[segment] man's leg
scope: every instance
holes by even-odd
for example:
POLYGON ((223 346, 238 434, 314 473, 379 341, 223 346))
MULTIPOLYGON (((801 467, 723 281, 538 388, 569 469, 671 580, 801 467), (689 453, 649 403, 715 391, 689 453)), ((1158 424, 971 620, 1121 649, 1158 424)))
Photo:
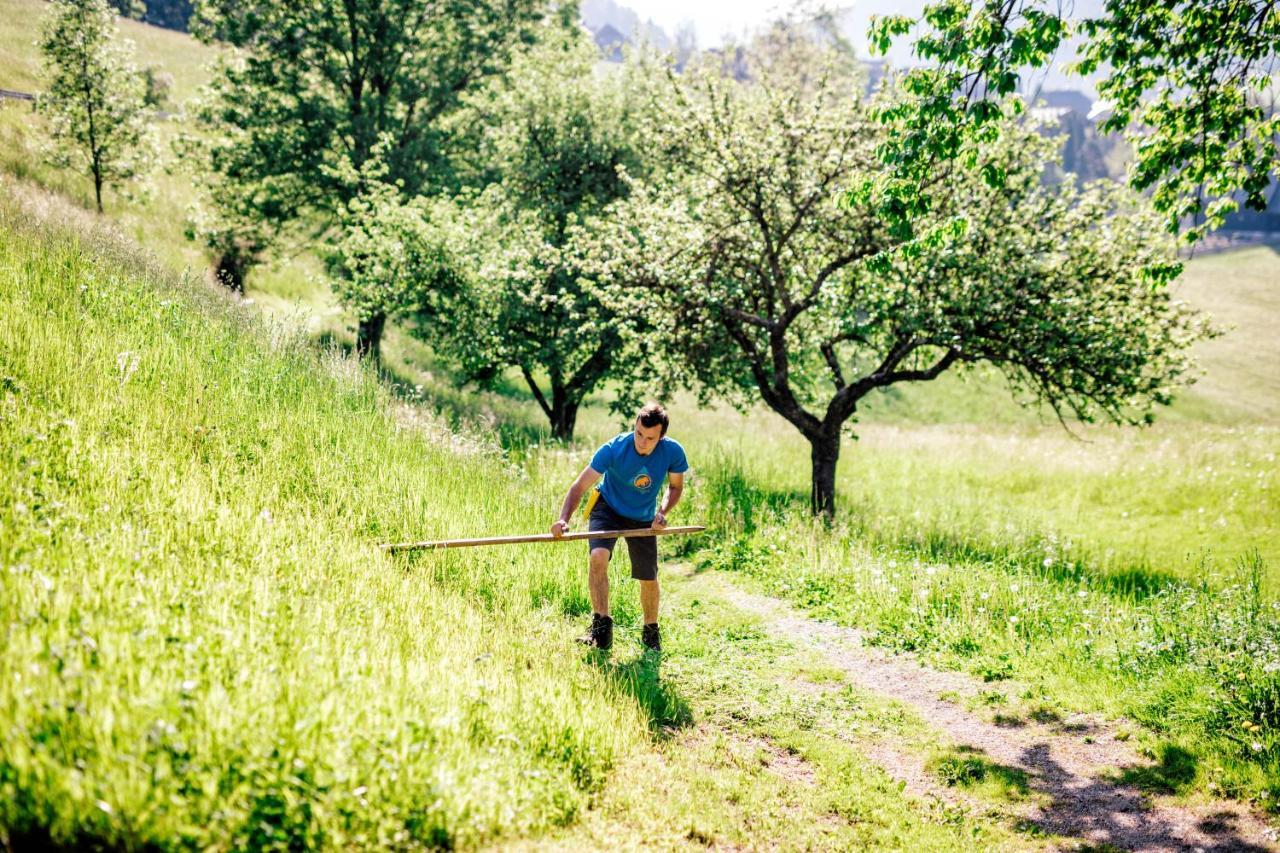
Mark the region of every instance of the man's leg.
POLYGON ((640 588, 640 597, 645 625, 658 623, 659 601, 659 581, 655 580, 642 580, 638 581, 640 588))
POLYGON ((588 584, 592 606, 595 613, 605 616, 610 616, 609 601, 609 590, 608 567, 610 560, 611 552, 605 548, 595 548, 590 551, 588 584))

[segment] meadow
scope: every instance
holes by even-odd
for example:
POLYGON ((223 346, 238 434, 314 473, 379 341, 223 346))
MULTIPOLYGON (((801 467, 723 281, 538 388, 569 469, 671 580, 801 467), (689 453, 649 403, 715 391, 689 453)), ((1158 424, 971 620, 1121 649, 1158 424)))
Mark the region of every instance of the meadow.
MULTIPOLYGON (((377 541, 473 532, 484 525, 536 530, 571 469, 569 454, 543 453, 537 471, 512 465, 493 442, 452 432, 422 408, 405 409, 373 375, 335 351, 319 354, 297 332, 269 323, 199 282, 163 271, 90 218, 6 178, 0 216, 0 349, 3 365, 0 615, 7 641, 0 665, 0 835, 9 848, 51 846, 138 849, 291 849, 321 847, 468 847, 499 838, 624 830, 660 834, 765 837, 741 823, 746 804, 798 798, 776 838, 806 825, 832 843, 960 849, 973 837, 1017 841, 1001 826, 955 813, 936 820, 873 767, 854 761, 834 734, 789 726, 795 706, 763 680, 776 672, 775 650, 741 615, 708 613, 702 631, 684 641, 688 687, 677 696, 638 655, 590 665, 568 639, 588 608, 575 561, 550 548, 392 560, 371 547, 377 541), (706 720, 749 693, 752 671, 767 699, 753 717, 735 708, 735 726, 797 741, 832 783, 798 797, 749 755, 757 735, 699 732, 658 775, 646 771, 664 740, 694 722, 689 703, 703 696, 706 720), (645 788, 686 790, 654 810, 617 800, 616 772, 628 797, 645 788), (703 798, 711 765, 717 790, 737 790, 734 801, 703 798), (818 825, 831 812, 875 818, 818 825)), ((624 630, 636 624, 635 601, 623 595, 613 612, 624 630)), ((868 714, 856 701, 841 713, 868 714)))
MULTIPOLYGON (((203 281, 205 258, 182 234, 192 180, 175 169, 158 171, 149 197, 109 197, 109 224, 87 215, 87 182, 39 164, 39 125, 24 104, 0 105, 0 524, 0 615, 7 642, 0 660, 0 839, 8 843, 174 848, 443 847, 518 841, 603 844, 623 834, 657 846, 780 842, 896 847, 1035 846, 1052 840, 988 816, 918 803, 869 763, 847 732, 860 721, 931 750, 926 724, 853 690, 818 697, 774 682, 819 671, 741 615, 673 576, 663 674, 628 649, 602 665, 569 643, 589 609, 577 551, 525 549, 387 559, 371 547, 379 541, 541 531, 594 447, 623 427, 600 394, 583 410, 574 444, 553 444, 535 405, 514 375, 485 393, 457 383, 447 360, 400 327, 390 332, 379 373, 350 361, 351 327, 304 250, 286 252, 252 274, 246 300, 235 300, 203 281), (803 756, 819 780, 812 789, 764 772, 773 748, 803 756)), ((866 630, 874 644, 1022 691, 983 710, 1009 719, 1054 718, 1085 710, 1121 722, 1156 764, 1128 780, 1149 791, 1183 797, 1230 796, 1273 811, 1280 797, 1280 419, 1279 256, 1262 247, 1190 259, 1177 294, 1210 312, 1226 333, 1198 349, 1204 375, 1146 430, 1061 424, 1015 403, 998 375, 949 376, 869 400, 842 451, 836 524, 808 519, 808 447, 792 428, 764 409, 741 413, 676 397, 673 430, 695 465, 676 523, 708 523, 709 534, 666 547, 671 567, 720 574, 828 620, 866 630)), ((175 73, 177 103, 193 95, 210 52, 180 35, 126 23, 144 59, 175 73)), ((29 48, 38 2, 0 0, 0 86, 35 87, 29 48)), ((619 560, 615 616, 625 632, 638 618, 619 560)), ((968 771, 946 758, 930 772, 949 781, 968 771)))

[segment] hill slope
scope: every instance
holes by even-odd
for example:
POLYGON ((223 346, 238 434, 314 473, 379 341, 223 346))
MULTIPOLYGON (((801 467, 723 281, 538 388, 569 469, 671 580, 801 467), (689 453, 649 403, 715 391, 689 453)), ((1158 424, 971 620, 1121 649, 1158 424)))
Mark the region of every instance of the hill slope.
MULTIPOLYGON (((621 837, 672 848, 736 845, 963 850, 975 842, 1010 850, 1039 847, 1004 818, 949 813, 908 794, 842 734, 866 721, 906 738, 922 724, 893 708, 826 694, 780 692, 778 678, 802 677, 812 664, 756 628, 754 618, 679 595, 674 645, 677 661, 659 681, 658 658, 617 647, 609 659, 568 641, 586 609, 578 549, 528 548, 387 558, 371 546, 381 540, 540 529, 575 460, 553 450, 519 471, 493 448, 443 429, 425 411, 396 406, 373 377, 334 355, 321 359, 297 336, 263 322, 199 282, 178 280, 150 265, 94 219, 4 179, 0 184, 0 619, 6 643, 0 662, 0 845, 8 849, 438 849, 520 839, 605 848, 621 837), (799 784, 771 768, 798 764, 822 785, 799 784)), ((634 596, 614 601, 620 647, 637 630, 634 596)))
POLYGON ((268 329, 214 295, 174 285, 111 239, 49 225, 5 199, 0 207, 0 616, 7 642, 0 668, 0 826, 19 840, 134 847, 150 843, 235 846, 465 842, 562 823, 581 807, 644 720, 606 676, 573 666, 574 652, 563 643, 549 643, 531 610, 582 611, 581 594, 549 551, 528 550, 491 560, 438 560, 410 573, 371 550, 373 540, 473 530, 488 516, 523 525, 539 521, 521 481, 490 453, 395 423, 376 382, 340 360, 325 371, 295 337, 268 329))

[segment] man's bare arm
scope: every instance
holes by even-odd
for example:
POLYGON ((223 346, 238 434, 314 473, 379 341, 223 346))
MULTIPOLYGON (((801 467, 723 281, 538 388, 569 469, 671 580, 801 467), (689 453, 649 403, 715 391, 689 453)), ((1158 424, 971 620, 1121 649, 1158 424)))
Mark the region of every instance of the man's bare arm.
POLYGON ((654 519, 653 526, 660 529, 667 526, 666 516, 673 510, 681 498, 684 485, 684 474, 670 473, 668 479, 668 486, 666 496, 662 506, 656 514, 654 519))
POLYGON ((568 531, 570 519, 578 507, 584 494, 600 480, 602 474, 587 466, 579 475, 570 488, 563 502, 559 518, 551 527, 551 534, 558 538, 568 531))

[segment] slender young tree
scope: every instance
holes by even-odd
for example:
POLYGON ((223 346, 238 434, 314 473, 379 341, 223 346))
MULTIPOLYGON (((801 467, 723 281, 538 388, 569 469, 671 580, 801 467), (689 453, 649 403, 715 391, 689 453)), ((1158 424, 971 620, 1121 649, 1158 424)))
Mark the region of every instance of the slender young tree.
POLYGON ((54 146, 51 159, 58 165, 87 172, 93 181, 97 211, 103 213, 103 189, 137 177, 145 166, 149 140, 145 109, 145 85, 134 65, 132 44, 119 40, 114 11, 105 0, 54 0, 39 41, 47 87, 37 100, 38 110, 47 117, 54 146))
POLYGON ((1041 178, 1055 145, 1028 128, 1003 127, 1002 142, 981 147, 972 169, 958 170, 936 188, 926 239, 906 240, 886 228, 870 197, 836 205, 835 190, 880 167, 874 152, 886 139, 838 56, 815 57, 807 40, 781 32, 763 55, 757 50, 749 63, 751 82, 741 86, 712 69, 672 78, 676 108, 656 115, 650 146, 668 145, 686 172, 659 191, 641 187, 615 208, 615 241, 630 251, 627 261, 613 264, 619 310, 642 289, 660 327, 654 336, 675 356, 663 369, 709 396, 722 396, 745 406, 760 400, 791 423, 811 445, 813 512, 834 514, 841 437, 866 395, 899 383, 930 381, 948 370, 983 363, 997 366, 1024 400, 1043 402, 1065 417, 1140 423, 1191 371, 1188 345, 1207 332, 1201 321, 1160 287, 1173 272, 1171 246, 1158 238, 1158 221, 1112 184, 1100 183, 1080 189, 1071 181, 1047 187, 1041 178), (993 169, 1004 178, 994 187, 983 178, 993 169))
MULTIPOLYGON (((403 200, 453 189, 454 180, 446 155, 450 133, 446 120, 467 92, 505 70, 513 53, 533 37, 548 15, 545 0, 447 0, 438 4, 406 0, 277 0, 249 4, 225 0, 205 0, 197 5, 192 29, 203 38, 230 44, 196 116, 206 133, 208 162, 220 186, 276 235, 285 224, 300 224, 335 241, 342 237, 333 227, 367 187, 346 177, 365 174, 376 155, 387 182, 398 189, 403 200)), ((357 351, 377 358, 387 318, 403 306, 369 300, 358 317, 357 351)))

